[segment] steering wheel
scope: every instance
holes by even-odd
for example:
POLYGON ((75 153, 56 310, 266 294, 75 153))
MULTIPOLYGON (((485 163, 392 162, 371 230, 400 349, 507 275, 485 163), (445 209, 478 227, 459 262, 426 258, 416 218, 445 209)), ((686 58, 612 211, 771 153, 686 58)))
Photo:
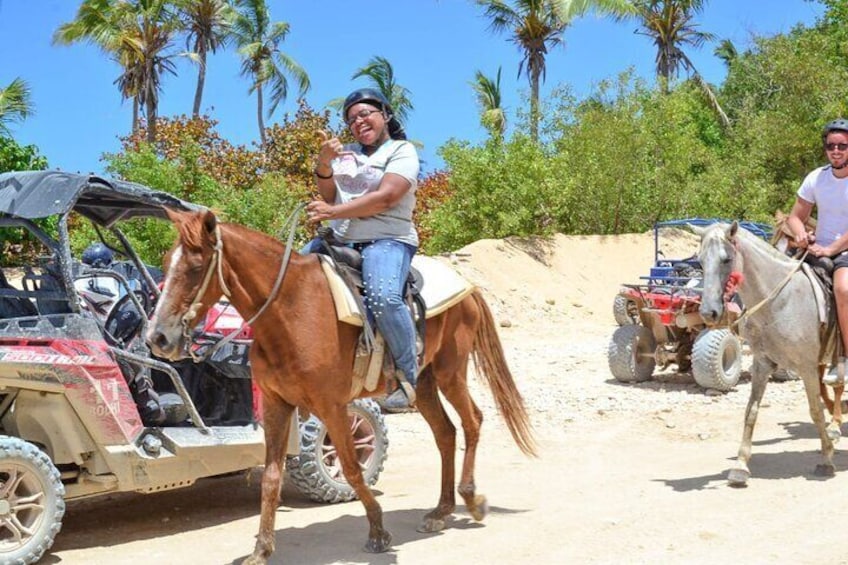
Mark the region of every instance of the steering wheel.
POLYGON ((143 307, 143 312, 137 312, 137 308, 130 293, 126 294, 114 303, 104 323, 106 338, 111 345, 121 347, 131 342, 139 333, 143 325, 143 319, 147 316, 151 306, 150 296, 140 290, 132 291, 143 307))

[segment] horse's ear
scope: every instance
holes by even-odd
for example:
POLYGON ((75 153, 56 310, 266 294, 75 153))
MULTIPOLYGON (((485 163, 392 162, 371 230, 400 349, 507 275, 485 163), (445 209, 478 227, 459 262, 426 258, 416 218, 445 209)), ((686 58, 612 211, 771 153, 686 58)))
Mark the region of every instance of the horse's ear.
POLYGON ((728 237, 731 238, 735 237, 738 231, 739 225, 738 221, 734 220, 730 226, 728 232, 728 237))
POLYGON ((176 225, 178 225, 184 221, 186 212, 175 209, 168 207, 164 207, 164 210, 169 220, 176 225))
POLYGON ((203 229, 206 234, 214 234, 215 230, 217 226, 217 218, 214 213, 210 210, 204 210, 202 220, 203 229))

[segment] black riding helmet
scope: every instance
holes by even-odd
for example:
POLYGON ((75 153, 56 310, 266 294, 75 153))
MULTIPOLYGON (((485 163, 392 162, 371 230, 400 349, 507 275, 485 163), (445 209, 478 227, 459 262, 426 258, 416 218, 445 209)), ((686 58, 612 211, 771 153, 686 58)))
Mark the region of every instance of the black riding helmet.
POLYGON ((828 123, 824 128, 822 133, 822 137, 823 141, 827 139, 828 134, 837 131, 848 133, 848 120, 842 118, 838 118, 828 123))
POLYGON ((90 266, 97 268, 108 268, 112 263, 114 259, 112 251, 102 243, 98 242, 90 245, 85 249, 82 255, 82 262, 90 266))
POLYGON ((374 106, 383 111, 386 117, 387 121, 389 135, 392 139, 401 140, 406 140, 406 135, 402 126, 395 116, 392 108, 386 97, 380 91, 370 88, 362 88, 354 91, 347 96, 344 102, 343 109, 343 118, 346 122, 348 110, 354 105, 360 103, 366 103, 374 106))

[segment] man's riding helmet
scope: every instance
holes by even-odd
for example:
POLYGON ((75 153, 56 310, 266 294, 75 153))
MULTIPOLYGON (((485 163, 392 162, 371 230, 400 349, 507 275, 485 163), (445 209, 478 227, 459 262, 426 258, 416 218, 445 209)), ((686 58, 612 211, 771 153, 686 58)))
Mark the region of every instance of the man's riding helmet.
POLYGON ((95 243, 88 246, 84 251, 82 255, 82 262, 94 268, 107 268, 113 263, 113 254, 111 250, 102 243, 95 243))
POLYGON ((342 115, 346 122, 348 110, 354 105, 360 103, 366 103, 376 107, 383 111, 386 117, 389 135, 392 139, 401 140, 406 140, 406 135, 402 126, 395 116, 392 108, 386 97, 380 91, 370 88, 363 88, 354 91, 347 96, 344 102, 342 115))
POLYGON ((842 118, 838 118, 828 123, 824 128, 822 134, 822 139, 825 140, 830 133, 837 131, 848 133, 848 120, 842 118))

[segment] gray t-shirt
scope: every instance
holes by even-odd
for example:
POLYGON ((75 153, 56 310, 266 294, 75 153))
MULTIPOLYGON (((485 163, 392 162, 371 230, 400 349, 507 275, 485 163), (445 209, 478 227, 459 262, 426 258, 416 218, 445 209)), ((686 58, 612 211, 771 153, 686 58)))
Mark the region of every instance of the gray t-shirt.
POLYGON ((416 200, 415 195, 420 164, 417 152, 413 144, 402 140, 388 140, 369 156, 363 153, 359 144, 346 145, 343 150, 352 152, 338 157, 331 162, 336 188, 336 203, 346 203, 378 189, 385 173, 394 173, 406 178, 411 184, 410 188, 394 207, 373 216, 330 221, 337 238, 350 243, 387 239, 393 239, 418 247, 417 231, 412 221, 412 215, 416 200))

